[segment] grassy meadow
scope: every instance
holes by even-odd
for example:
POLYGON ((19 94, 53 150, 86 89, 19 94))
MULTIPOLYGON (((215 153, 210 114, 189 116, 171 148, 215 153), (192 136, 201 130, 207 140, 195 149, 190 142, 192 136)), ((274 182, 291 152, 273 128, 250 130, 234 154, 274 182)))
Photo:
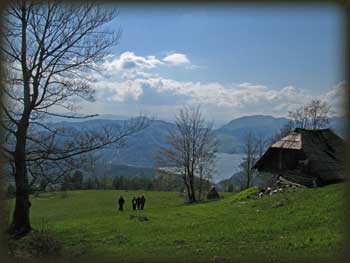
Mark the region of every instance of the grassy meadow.
MULTIPOLYGON (((337 184, 321 188, 309 189, 298 189, 293 192, 281 193, 261 198, 247 198, 247 191, 238 194, 224 193, 220 200, 189 205, 184 203, 184 198, 174 192, 124 191, 118 190, 88 190, 64 192, 44 193, 32 199, 31 216, 33 229, 39 229, 44 226, 64 243, 63 255, 73 258, 86 257, 102 257, 106 259, 143 260, 212 261, 213 257, 217 256, 232 260, 254 259, 265 260, 287 259, 292 260, 305 259, 324 260, 333 259, 339 255, 344 241, 344 184, 337 184), (131 207, 131 198, 142 194, 146 196, 145 211, 133 211, 131 207), (124 212, 117 211, 117 199, 121 194, 126 200, 124 212), (148 221, 142 221, 137 218, 131 218, 130 215, 141 215, 147 217, 148 221)), ((20 242, 26 242, 24 237, 20 242)))

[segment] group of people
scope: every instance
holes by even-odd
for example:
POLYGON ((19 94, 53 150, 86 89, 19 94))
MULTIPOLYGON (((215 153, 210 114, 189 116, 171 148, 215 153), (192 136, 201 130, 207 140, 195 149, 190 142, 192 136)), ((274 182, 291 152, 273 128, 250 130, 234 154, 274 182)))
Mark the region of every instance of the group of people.
MULTIPOLYGON (((135 210, 144 210, 145 202, 146 200, 144 196, 143 195, 140 197, 133 197, 132 202, 131 200, 132 205, 132 209, 135 210)), ((123 211, 124 203, 125 203, 125 199, 122 197, 124 196, 120 196, 119 201, 118 199, 119 211, 123 211)))

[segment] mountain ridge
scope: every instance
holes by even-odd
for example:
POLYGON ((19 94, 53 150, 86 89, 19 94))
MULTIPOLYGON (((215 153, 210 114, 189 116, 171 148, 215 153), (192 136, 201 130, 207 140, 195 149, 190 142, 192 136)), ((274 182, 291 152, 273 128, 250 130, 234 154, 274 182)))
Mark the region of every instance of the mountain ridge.
MULTIPOLYGON (((234 119, 218 128, 213 131, 218 140, 218 165, 222 166, 221 172, 225 170, 225 176, 219 175, 220 179, 231 176, 225 167, 238 166, 239 162, 238 156, 243 153, 244 142, 248 132, 251 132, 257 136, 261 136, 266 139, 274 135, 288 122, 287 118, 280 117, 278 118, 268 115, 251 115, 234 119), (228 158, 231 153, 232 158, 228 158)), ((102 155, 103 160, 117 165, 125 165, 149 168, 156 165, 155 157, 160 147, 165 146, 168 132, 175 129, 175 124, 162 120, 151 120, 151 125, 145 129, 127 138, 127 147, 116 150, 112 149, 104 149, 99 151, 99 155, 102 155)), ((72 129, 77 130, 85 128, 98 128, 104 125, 116 125, 121 124, 127 120, 97 119, 89 119, 78 122, 58 122, 48 124, 57 127, 64 127, 68 129, 72 129)), ((338 130, 344 119, 342 118, 331 118, 330 127, 339 127, 335 130, 338 130)))

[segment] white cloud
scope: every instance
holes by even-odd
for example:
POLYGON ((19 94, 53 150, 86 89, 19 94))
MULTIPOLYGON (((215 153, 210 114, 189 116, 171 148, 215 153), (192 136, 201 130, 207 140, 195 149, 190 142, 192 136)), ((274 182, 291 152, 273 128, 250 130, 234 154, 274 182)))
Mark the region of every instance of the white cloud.
POLYGON ((216 82, 211 83, 191 82, 180 82, 175 80, 162 78, 158 77, 159 78, 150 78, 142 81, 160 93, 167 91, 171 91, 175 95, 185 95, 189 97, 189 102, 194 103, 210 105, 214 105, 222 107, 236 107, 240 108, 259 105, 266 103, 281 103, 285 101, 292 104, 299 103, 306 100, 308 97, 303 91, 291 86, 285 87, 278 90, 273 90, 266 87, 266 86, 247 83, 236 85, 226 86, 216 82))
POLYGON ((247 83, 226 86, 220 83, 214 82, 210 83, 192 82, 185 82, 159 77, 145 75, 144 79, 140 77, 135 79, 119 82, 105 83, 99 83, 99 88, 106 88, 114 92, 114 96, 110 93, 106 99, 115 101, 140 100, 145 94, 143 91, 145 87, 153 89, 159 96, 158 100, 161 100, 162 93, 168 93, 187 97, 187 103, 194 103, 206 105, 210 105, 227 109, 231 108, 242 109, 257 108, 261 110, 267 109, 274 112, 278 112, 290 110, 306 102, 309 97, 304 91, 291 86, 283 87, 279 89, 270 89, 266 86, 247 83))
MULTIPOLYGON (((117 57, 113 57, 109 56, 106 61, 102 65, 103 74, 99 76, 93 75, 91 83, 97 90, 99 101, 120 102, 140 101, 152 107, 156 107, 157 102, 167 98, 162 104, 170 106, 172 99, 171 95, 178 96, 182 102, 190 104, 201 104, 208 108, 220 109, 221 112, 241 112, 245 114, 252 114, 258 112, 261 114, 269 114, 282 116, 286 116, 289 111, 301 106, 311 99, 316 98, 306 91, 290 85, 285 87, 273 88, 263 85, 246 82, 246 83, 225 85, 218 82, 213 82, 207 83, 187 81, 180 81, 169 78, 164 78, 151 71, 146 71, 161 65, 183 65, 186 67, 192 66, 186 55, 178 53, 173 53, 168 55, 161 60, 154 56, 148 56, 144 57, 136 55, 132 52, 125 52, 117 57)), ((329 91, 316 97, 327 101, 327 102, 339 111, 343 107, 339 102, 344 96, 344 85, 340 83, 329 91)), ((178 102, 172 102, 174 106, 178 102)))
POLYGON ((143 90, 140 83, 132 81, 117 82, 107 81, 101 81, 97 83, 94 86, 98 92, 98 96, 97 101, 111 101, 122 102, 130 100, 138 101, 139 97, 143 95, 143 90))
POLYGON ((185 65, 192 68, 196 68, 199 66, 191 65, 190 61, 186 55, 181 53, 175 53, 168 55, 161 60, 154 56, 150 55, 145 57, 137 55, 133 52, 128 51, 123 53, 119 57, 111 56, 106 56, 104 62, 101 67, 104 71, 105 74, 111 73, 113 74, 117 72, 131 72, 150 69, 157 67, 157 66, 165 64, 173 66, 185 65))
POLYGON ((111 60, 106 60, 104 64, 103 62, 102 68, 105 70, 112 72, 118 71, 133 70, 139 70, 150 69, 162 64, 164 64, 154 56, 150 56, 144 57, 135 55, 134 52, 129 52, 129 51, 121 54, 119 57, 115 58, 115 57, 111 60))
POLYGON ((134 79, 140 77, 150 77, 156 74, 147 72, 148 70, 153 69, 161 65, 176 66, 185 66, 186 69, 196 69, 200 66, 191 65, 190 61, 185 54, 175 53, 168 55, 162 59, 156 58, 158 57, 152 55, 148 56, 141 56, 137 55, 133 52, 127 51, 118 56, 109 55, 105 57, 104 62, 100 65, 101 73, 104 78, 120 77, 125 80, 130 79, 134 79))
POLYGON ((179 53, 175 53, 168 55, 162 59, 165 62, 171 65, 177 66, 182 65, 187 65, 191 63, 187 56, 185 54, 179 53))

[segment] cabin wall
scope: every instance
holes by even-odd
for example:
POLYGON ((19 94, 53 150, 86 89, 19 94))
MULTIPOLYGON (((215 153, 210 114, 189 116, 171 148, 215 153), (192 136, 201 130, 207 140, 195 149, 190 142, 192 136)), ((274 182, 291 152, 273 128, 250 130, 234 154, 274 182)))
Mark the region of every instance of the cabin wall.
POLYGON ((303 155, 300 150, 296 150, 282 149, 282 169, 285 170, 292 170, 296 168, 297 168, 298 162, 300 160, 306 159, 303 156, 303 155))
POLYGON ((278 148, 274 149, 271 149, 270 154, 266 155, 261 166, 260 167, 261 170, 268 171, 276 173, 277 172, 288 170, 292 170, 296 168, 299 160, 303 160, 306 158, 305 155, 302 150, 295 150, 287 149, 278 148))

